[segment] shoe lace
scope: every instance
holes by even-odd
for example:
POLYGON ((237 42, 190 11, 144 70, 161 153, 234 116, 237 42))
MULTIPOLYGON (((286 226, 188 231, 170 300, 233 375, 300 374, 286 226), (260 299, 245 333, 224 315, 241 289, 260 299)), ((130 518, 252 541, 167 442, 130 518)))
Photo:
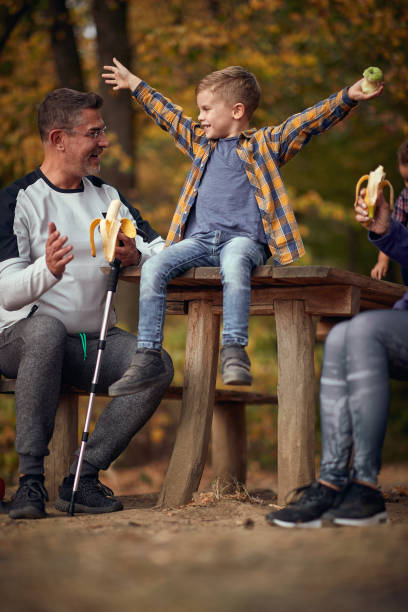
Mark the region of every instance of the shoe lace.
POLYGON ((285 499, 285 503, 291 505, 297 504, 300 501, 304 502, 308 502, 317 500, 324 495, 324 492, 321 485, 318 483, 311 484, 296 488, 292 490, 286 495, 285 499))
POLYGON ((13 499, 17 499, 40 500, 44 500, 48 501, 48 494, 43 484, 39 481, 35 480, 30 480, 32 481, 27 481, 22 484, 17 491, 13 499))
POLYGON ((100 493, 106 497, 113 497, 114 494, 112 490, 97 479, 84 479, 83 482, 84 487, 87 489, 87 492, 96 492, 100 493))

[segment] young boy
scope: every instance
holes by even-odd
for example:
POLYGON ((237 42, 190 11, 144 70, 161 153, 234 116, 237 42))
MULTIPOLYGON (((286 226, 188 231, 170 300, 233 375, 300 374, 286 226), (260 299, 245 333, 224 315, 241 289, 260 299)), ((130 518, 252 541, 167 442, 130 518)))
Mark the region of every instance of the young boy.
POLYGON ((250 279, 253 268, 272 258, 275 265, 289 264, 304 254, 304 249, 296 221, 278 168, 294 156, 313 135, 321 133, 344 118, 358 100, 366 100, 381 94, 383 84, 371 95, 363 94, 360 81, 310 108, 289 118, 278 127, 249 128, 251 116, 259 104, 260 89, 255 76, 240 66, 232 66, 209 74, 200 81, 196 90, 199 111, 198 122, 184 115, 181 109, 129 71, 114 57, 112 66, 106 66, 102 78, 116 90, 130 88, 135 98, 161 128, 171 133, 177 146, 192 160, 192 166, 186 180, 171 224, 164 251, 144 264, 141 274, 138 338, 138 349, 126 374, 109 388, 110 396, 128 394, 161 376, 163 369, 161 350, 167 286, 170 279, 195 266, 220 266, 223 289, 223 328, 221 358, 222 379, 224 384, 251 385, 250 362, 245 350, 248 340, 248 324, 250 300, 250 279))
MULTIPOLYGON (((408 226, 408 140, 405 140, 400 146, 397 153, 398 167, 405 186, 401 192, 394 206, 392 214, 392 218, 406 226, 408 226)), ((371 271, 371 277, 380 280, 387 275, 389 261, 389 257, 380 251, 379 252, 378 259, 376 264, 371 271)), ((408 285, 408 267, 400 265, 403 284, 408 285)))

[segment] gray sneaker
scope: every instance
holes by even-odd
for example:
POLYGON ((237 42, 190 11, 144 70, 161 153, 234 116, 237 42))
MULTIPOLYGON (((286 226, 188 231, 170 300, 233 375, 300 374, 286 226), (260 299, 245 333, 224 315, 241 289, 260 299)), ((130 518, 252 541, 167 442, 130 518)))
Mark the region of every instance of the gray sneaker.
POLYGON ((109 387, 108 392, 109 396, 119 396, 132 394, 154 382, 158 382, 166 377, 166 370, 161 355, 161 351, 152 349, 143 348, 137 350, 133 357, 130 365, 123 376, 109 387))
POLYGON ((252 376, 250 372, 250 361, 245 349, 242 345, 234 344, 225 346, 221 350, 221 371, 223 384, 230 385, 252 385, 252 376))

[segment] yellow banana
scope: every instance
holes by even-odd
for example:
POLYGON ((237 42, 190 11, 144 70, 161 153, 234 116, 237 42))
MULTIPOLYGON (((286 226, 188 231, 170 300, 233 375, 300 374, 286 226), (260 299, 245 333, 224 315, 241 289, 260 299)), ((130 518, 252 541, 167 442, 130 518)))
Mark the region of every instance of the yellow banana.
POLYGON ((367 206, 368 215, 371 220, 374 217, 375 205, 378 195, 378 191, 388 184, 390 195, 390 206, 393 207, 394 195, 393 187, 389 181, 384 179, 386 175, 383 166, 379 165, 375 171, 371 171, 368 175, 363 175, 358 181, 356 187, 355 202, 354 207, 357 203, 358 197, 361 186, 361 184, 368 180, 364 200, 367 206))
POLYGON ((104 255, 107 261, 111 263, 114 258, 115 249, 118 243, 117 235, 120 230, 130 238, 135 238, 136 234, 136 229, 132 221, 126 218, 118 219, 117 217, 121 204, 121 200, 112 200, 109 206, 105 219, 95 218, 90 225, 90 235, 91 255, 95 258, 96 250, 95 252, 94 234, 95 228, 100 224, 100 229, 103 247, 104 255))

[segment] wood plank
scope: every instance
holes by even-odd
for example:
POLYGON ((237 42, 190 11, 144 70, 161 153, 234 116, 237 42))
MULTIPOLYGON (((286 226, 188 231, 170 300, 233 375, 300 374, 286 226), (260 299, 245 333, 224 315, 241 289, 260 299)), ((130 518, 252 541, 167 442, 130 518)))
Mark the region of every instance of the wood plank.
MULTIPOLYGON (((261 289, 253 288, 251 295, 251 303, 250 314, 269 315, 274 313, 274 300, 301 300, 305 302, 306 313, 317 316, 351 316, 359 312, 360 306, 360 291, 357 287, 339 286, 318 286, 316 287, 291 287, 284 288, 264 287, 261 289)), ((222 305, 222 295, 214 294, 214 301, 216 312, 219 312, 222 305)))
MULTIPOLYGON (((215 389, 215 402, 240 403, 244 402, 249 405, 262 404, 277 404, 277 396, 273 394, 231 389, 215 389)), ((0 394, 14 394, 15 388, 15 379, 10 379, 0 376, 0 394)), ((182 400, 183 386, 171 385, 167 390, 163 399, 169 399, 182 400)), ((73 393, 79 396, 88 396, 89 392, 84 390, 64 385, 61 393, 73 393)), ((96 392, 96 396, 109 398, 108 394, 96 392)))
POLYGON ((245 402, 240 404, 223 402, 219 404, 215 402, 212 426, 212 470, 214 479, 219 479, 222 485, 230 485, 235 488, 236 483, 246 484, 247 462, 247 448, 246 417, 245 402))
POLYGON ((315 408, 314 338, 315 334, 312 317, 306 313, 303 301, 294 301, 276 300, 275 311, 278 351, 278 400, 279 404, 278 419, 278 504, 284 504, 287 493, 295 488, 310 483, 314 478, 314 440, 315 408))
POLYGON ((55 500, 58 495, 58 488, 64 477, 68 475, 70 466, 74 457, 74 453, 78 446, 78 395, 74 393, 68 394, 66 393, 61 395, 56 416, 53 436, 49 445, 50 454, 45 457, 44 467, 46 480, 45 483, 49 496, 50 501, 55 500))
POLYGON ((198 489, 205 463, 210 435, 214 400, 216 373, 218 358, 220 317, 212 313, 212 303, 207 301, 193 301, 189 305, 182 407, 175 443, 158 502, 159 507, 170 507, 179 506, 190 502, 193 492, 198 489))

